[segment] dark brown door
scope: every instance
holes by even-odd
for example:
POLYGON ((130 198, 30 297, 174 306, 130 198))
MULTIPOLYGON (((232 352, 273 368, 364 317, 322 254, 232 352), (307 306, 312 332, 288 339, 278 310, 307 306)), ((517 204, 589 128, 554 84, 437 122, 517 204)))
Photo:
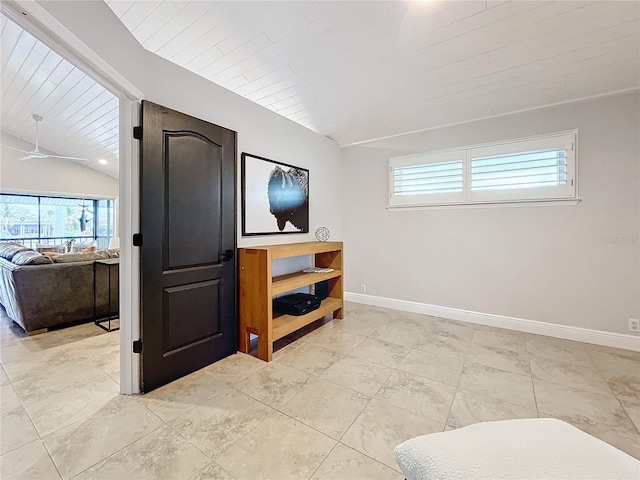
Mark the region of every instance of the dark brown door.
POLYGON ((146 101, 142 101, 141 190, 140 220, 142 239, 141 255, 142 341, 142 391, 147 392, 236 352, 237 348, 236 281, 236 215, 235 211, 236 169, 236 132, 146 101))

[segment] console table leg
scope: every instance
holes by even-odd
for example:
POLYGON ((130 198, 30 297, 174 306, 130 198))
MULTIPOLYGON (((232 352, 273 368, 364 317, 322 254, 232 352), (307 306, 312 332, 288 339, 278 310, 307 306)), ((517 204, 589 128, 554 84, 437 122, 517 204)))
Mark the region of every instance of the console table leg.
POLYGON ((258 336, 258 356, 261 360, 269 362, 272 361, 273 347, 273 343, 269 340, 271 340, 268 335, 263 334, 258 336))

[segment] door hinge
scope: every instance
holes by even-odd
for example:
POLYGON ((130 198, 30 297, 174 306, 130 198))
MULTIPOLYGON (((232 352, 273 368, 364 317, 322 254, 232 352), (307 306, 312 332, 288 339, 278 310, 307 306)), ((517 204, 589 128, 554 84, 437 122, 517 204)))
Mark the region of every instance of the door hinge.
POLYGON ((137 341, 133 341, 133 353, 141 353, 142 351, 142 341, 140 340, 135 340, 137 341))
POLYGON ((133 138, 137 140, 142 140, 143 133, 142 132, 142 126, 134 126, 133 129, 133 138))
POLYGON ((132 238, 133 246, 141 247, 142 245, 143 240, 142 235, 141 233, 135 233, 137 234, 133 234, 133 240, 132 238))

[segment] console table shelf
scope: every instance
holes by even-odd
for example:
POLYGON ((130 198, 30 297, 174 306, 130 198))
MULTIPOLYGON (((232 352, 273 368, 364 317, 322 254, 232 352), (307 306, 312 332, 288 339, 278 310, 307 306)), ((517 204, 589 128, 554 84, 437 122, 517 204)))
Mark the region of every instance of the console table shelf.
POLYGON ((329 314, 333 314, 333 318, 343 318, 342 242, 304 242, 299 243, 238 248, 239 276, 239 350, 245 353, 250 351, 250 334, 258 335, 258 358, 267 361, 272 361, 273 342, 329 314), (276 295, 323 281, 328 281, 328 298, 324 299, 318 309, 301 316, 283 315, 273 314, 272 297, 276 295), (272 260, 299 256, 314 255, 314 266, 324 268, 330 268, 334 271, 323 273, 314 273, 298 272, 272 277, 272 260))

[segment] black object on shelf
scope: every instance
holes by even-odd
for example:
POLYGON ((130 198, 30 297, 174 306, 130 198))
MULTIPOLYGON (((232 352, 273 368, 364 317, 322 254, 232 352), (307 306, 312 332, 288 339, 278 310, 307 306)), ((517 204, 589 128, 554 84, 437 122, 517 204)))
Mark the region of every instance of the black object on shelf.
POLYGON ((119 327, 111 328, 111 321, 119 318, 119 311, 111 312, 111 288, 112 282, 119 282, 118 274, 112 275, 112 270, 120 271, 115 267, 119 267, 119 258, 112 258, 114 259, 96 260, 94 263, 94 304, 93 308, 94 324, 102 328, 108 332, 119 330, 119 327), (107 285, 107 311, 106 316, 98 318, 97 311, 97 307, 98 289, 96 280, 99 268, 107 268, 107 276, 108 280, 107 285), (103 323, 108 323, 108 326, 104 326, 103 323))
POLYGON ((314 293, 317 298, 318 296, 321 300, 328 298, 329 294, 329 284, 328 280, 327 280, 315 283, 314 293))
POLYGON ((321 303, 321 299, 314 295, 302 293, 294 293, 273 300, 273 310, 279 313, 297 316, 303 315, 319 308, 321 303))

